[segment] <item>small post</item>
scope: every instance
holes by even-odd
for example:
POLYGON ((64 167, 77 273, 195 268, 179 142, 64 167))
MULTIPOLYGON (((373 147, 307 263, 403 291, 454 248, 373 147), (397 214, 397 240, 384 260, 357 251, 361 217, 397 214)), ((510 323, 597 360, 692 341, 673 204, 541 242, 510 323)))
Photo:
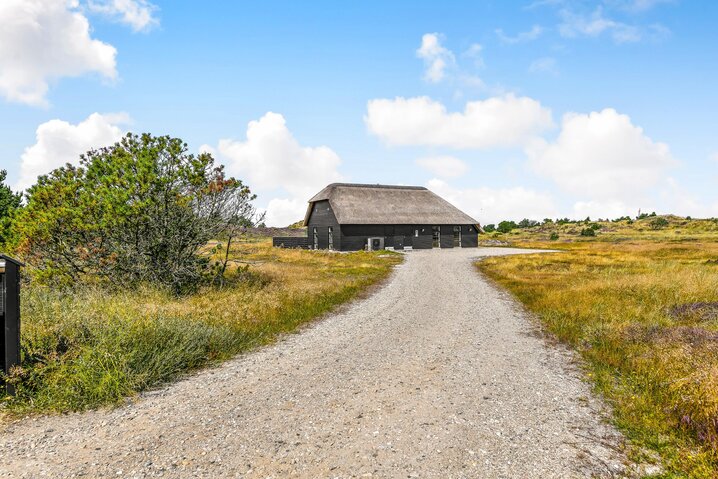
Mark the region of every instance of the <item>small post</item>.
MULTIPOLYGON (((2 369, 5 374, 9 373, 12 367, 20 364, 20 267, 24 265, 20 262, 5 255, 0 254, 0 318, 2 322, 2 337, 0 343, 0 357, 2 369)), ((14 387, 7 383, 6 388, 8 394, 15 394, 14 387)))

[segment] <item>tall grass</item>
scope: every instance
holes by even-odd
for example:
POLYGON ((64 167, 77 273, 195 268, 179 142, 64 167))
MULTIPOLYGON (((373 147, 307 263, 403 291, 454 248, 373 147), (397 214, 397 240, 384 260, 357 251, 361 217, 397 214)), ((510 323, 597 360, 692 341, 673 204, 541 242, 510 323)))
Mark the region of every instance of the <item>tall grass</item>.
POLYGON ((517 244, 564 249, 561 253, 493 258, 478 263, 479 269, 515 294, 560 339, 578 350, 587 361, 589 375, 597 387, 613 405, 617 423, 637 445, 656 451, 662 457, 667 477, 689 477, 706 478, 718 476, 718 263, 718 241, 705 241, 706 231, 686 242, 675 241, 675 231, 653 232, 646 238, 638 231, 624 230, 618 243, 604 237, 597 240, 562 243, 545 242, 536 235, 523 233, 517 244))
POLYGON ((400 260, 398 255, 359 252, 350 254, 276 249, 265 241, 236 245, 232 256, 250 269, 234 267, 228 284, 221 288, 206 288, 191 296, 179 298, 167 292, 148 287, 137 291, 109 292, 105 290, 86 288, 67 293, 36 287, 24 288, 22 299, 22 336, 23 364, 10 380, 16 383, 17 397, 4 399, 4 409, 10 413, 79 410, 117 403, 143 390, 173 379, 185 372, 230 357, 254 347, 273 341, 278 334, 287 332, 350 299, 367 287, 385 277, 400 260))

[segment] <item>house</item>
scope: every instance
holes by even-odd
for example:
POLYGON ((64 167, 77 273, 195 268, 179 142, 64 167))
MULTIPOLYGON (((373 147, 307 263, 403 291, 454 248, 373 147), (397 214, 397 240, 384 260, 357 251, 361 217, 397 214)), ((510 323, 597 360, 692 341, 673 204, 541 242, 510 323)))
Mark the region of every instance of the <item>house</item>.
POLYGON ((330 249, 344 251, 391 248, 396 249, 418 249, 468 247, 478 247, 479 222, 424 187, 335 183, 329 185, 310 199, 304 221, 307 231, 307 246, 311 249, 330 249))

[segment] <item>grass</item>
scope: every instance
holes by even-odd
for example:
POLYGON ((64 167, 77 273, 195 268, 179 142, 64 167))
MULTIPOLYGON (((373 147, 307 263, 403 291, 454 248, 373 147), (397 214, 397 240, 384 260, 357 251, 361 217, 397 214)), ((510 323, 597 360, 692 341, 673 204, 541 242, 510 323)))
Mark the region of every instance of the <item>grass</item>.
POLYGON ((668 226, 654 230, 648 224, 651 218, 630 224, 601 222, 596 238, 579 237, 583 225, 549 225, 494 237, 518 246, 560 249, 560 253, 492 258, 477 263, 480 270, 513 293, 558 338, 579 351, 586 361, 588 375, 598 390, 612 404, 616 423, 636 446, 633 454, 640 455, 642 450, 653 450, 661 456, 665 477, 718 477, 718 224, 711 220, 692 221, 668 216, 668 226), (559 241, 548 240, 553 232, 558 232, 559 241))
POLYGON ((233 265, 229 283, 223 287, 206 288, 193 295, 180 298, 153 288, 112 293, 97 289, 80 289, 69 294, 38 287, 24 288, 22 298, 22 367, 13 373, 18 395, 4 398, 2 407, 6 415, 42 412, 66 412, 117 404, 141 391, 174 379, 188 371, 224 360, 244 351, 274 341, 279 334, 288 332, 347 301, 388 275, 394 265, 400 262, 400 255, 362 252, 348 254, 271 248, 271 241, 263 240, 235 245, 231 256, 241 262, 233 265))

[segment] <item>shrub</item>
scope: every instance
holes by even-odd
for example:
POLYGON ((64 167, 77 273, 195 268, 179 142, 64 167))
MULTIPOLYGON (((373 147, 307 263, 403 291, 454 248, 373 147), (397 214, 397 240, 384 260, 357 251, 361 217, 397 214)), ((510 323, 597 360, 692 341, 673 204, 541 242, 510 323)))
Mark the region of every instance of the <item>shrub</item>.
POLYGON ((585 228, 581 230, 580 235, 580 236, 589 237, 594 237, 596 236, 596 232, 594 229, 590 228, 585 228))
POLYGON ((669 221, 665 218, 661 217, 658 217, 650 221, 649 225, 651 229, 655 230, 662 229, 668 226, 669 225, 669 221))
POLYGON ((484 225, 483 228, 484 232, 488 233, 496 231, 496 227, 495 224, 486 224, 488 225, 484 225))
POLYGON ((518 227, 523 228, 531 228, 536 226, 539 224, 538 221, 527 219, 523 219, 518 223, 518 227))
POLYGON ((21 195, 12 191, 5 183, 7 175, 6 170, 0 170, 0 245, 4 244, 7 239, 6 235, 9 229, 11 218, 18 207, 19 209, 21 202, 21 195))
POLYGON ((588 227, 595 231, 599 230, 603 227, 598 223, 593 223, 588 227))
POLYGON ((555 241, 559 239, 559 234, 556 232, 552 232, 549 238, 551 241, 555 241))
POLYGON ((508 233, 514 229, 515 229, 519 226, 513 221, 503 221, 498 224, 497 231, 498 231, 502 233, 508 233))
POLYGON ((39 178, 38 183, 28 190, 27 206, 22 209, 13 223, 13 235, 16 250, 34 269, 34 277, 42 282, 71 284, 102 281, 124 286, 147 282, 168 286, 177 293, 197 285, 204 273, 210 272, 207 254, 199 254, 210 239, 223 235, 236 226, 251 224, 257 214, 250 203, 255 197, 241 181, 225 177, 223 166, 215 166, 213 157, 206 152, 196 156, 187 153, 187 145, 177 138, 129 134, 111 147, 90 151, 81 156, 81 167, 67 165, 39 178))

